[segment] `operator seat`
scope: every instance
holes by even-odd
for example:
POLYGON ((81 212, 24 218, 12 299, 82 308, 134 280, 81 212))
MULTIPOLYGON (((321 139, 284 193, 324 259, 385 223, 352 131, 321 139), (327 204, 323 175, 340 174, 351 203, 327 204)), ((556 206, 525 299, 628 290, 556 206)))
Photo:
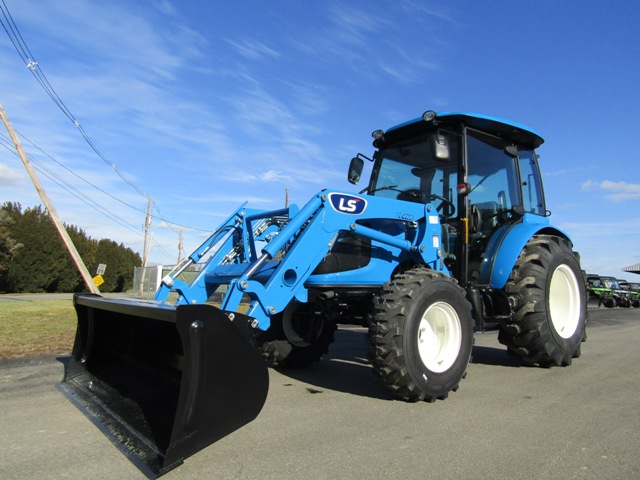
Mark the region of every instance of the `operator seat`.
POLYGON ((489 237, 494 229, 498 226, 498 202, 488 201, 490 202, 482 202, 470 205, 471 217, 471 233, 481 233, 485 236, 489 237))

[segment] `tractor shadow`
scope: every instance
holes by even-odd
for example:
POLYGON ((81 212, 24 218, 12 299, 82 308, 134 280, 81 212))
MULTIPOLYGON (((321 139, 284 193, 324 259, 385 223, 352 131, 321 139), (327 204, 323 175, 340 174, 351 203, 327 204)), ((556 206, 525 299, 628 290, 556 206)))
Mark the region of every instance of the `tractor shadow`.
MULTIPOLYGON (((306 388, 311 393, 319 393, 323 390, 329 390, 382 400, 393 400, 394 398, 375 376, 367 357, 366 329, 348 326, 339 328, 336 332, 335 341, 331 346, 328 354, 323 357, 321 361, 307 368, 297 369, 290 369, 274 368, 278 373, 291 379, 311 385, 314 388, 306 388)), ((470 363, 495 366, 510 367, 523 367, 519 360, 509 356, 505 348, 501 348, 486 346, 474 346, 470 363)))
POLYGON ((512 357, 507 353, 506 348, 501 348, 482 346, 474 346, 472 352, 470 363, 475 364, 509 367, 515 367, 519 368, 524 366, 517 358, 512 357))
POLYGON ((393 400, 393 396, 377 379, 367 358, 367 348, 364 328, 348 327, 337 329, 335 336, 335 342, 331 345, 328 353, 320 361, 307 368, 293 369, 274 368, 278 373, 291 379, 311 385, 314 388, 306 388, 311 393, 320 393, 324 390, 329 390, 382 400, 393 400))

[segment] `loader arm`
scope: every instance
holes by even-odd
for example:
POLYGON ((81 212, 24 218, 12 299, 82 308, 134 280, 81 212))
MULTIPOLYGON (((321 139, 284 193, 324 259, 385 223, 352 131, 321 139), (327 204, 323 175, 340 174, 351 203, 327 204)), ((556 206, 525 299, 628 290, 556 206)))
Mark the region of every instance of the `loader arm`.
MULTIPOLYGON (((156 298, 163 301, 172 290, 178 291, 178 303, 204 303, 211 294, 223 285, 227 288, 221 307, 223 311, 237 312, 246 294, 251 301, 247 315, 256 319, 258 328, 265 330, 270 326, 269 318, 285 309, 294 298, 303 303, 307 301, 307 281, 341 233, 345 232, 368 239, 391 254, 393 261, 377 261, 367 277, 370 286, 381 286, 389 279, 400 257, 411 258, 413 263, 424 264, 435 270, 447 271, 437 253, 441 244, 441 228, 438 215, 433 205, 404 202, 375 196, 359 196, 337 191, 320 191, 299 212, 296 207, 272 211, 247 210, 242 206, 218 228, 210 238, 188 258, 195 260, 210 252, 211 256, 191 285, 177 280, 171 274, 165 278, 156 298), (402 226, 387 234, 384 228, 391 222, 402 226), (217 249, 210 248, 217 242, 217 249)), ((333 282, 345 281, 336 275, 333 282)))
POLYGON ((239 246, 233 245, 233 234, 238 232, 241 224, 247 202, 245 202, 233 213, 195 250, 162 279, 161 284, 155 295, 154 300, 165 302, 172 291, 179 293, 175 304, 184 304, 203 303, 213 292, 204 291, 205 284, 200 277, 205 272, 206 268, 201 271, 197 278, 189 284, 179 278, 181 274, 191 266, 199 263, 205 255, 215 252, 207 262, 206 265, 216 262, 226 262, 238 255, 239 246))

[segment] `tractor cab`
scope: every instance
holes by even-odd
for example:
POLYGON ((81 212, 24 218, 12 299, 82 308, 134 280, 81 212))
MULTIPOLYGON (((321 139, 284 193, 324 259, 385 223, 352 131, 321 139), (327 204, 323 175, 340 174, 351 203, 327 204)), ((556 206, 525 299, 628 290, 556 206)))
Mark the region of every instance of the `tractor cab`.
MULTIPOLYGON (((495 118, 473 114, 429 112, 422 117, 385 131, 379 130, 373 132, 375 151, 373 169, 367 191, 370 195, 411 202, 430 203, 437 209, 442 227, 442 254, 445 264, 462 285, 489 285, 499 242, 513 226, 532 216, 543 219, 546 215, 543 191, 534 149, 543 143, 543 138, 527 127, 495 118)), ((359 177, 355 170, 361 169, 360 159, 355 159, 350 170, 350 179, 359 177)))

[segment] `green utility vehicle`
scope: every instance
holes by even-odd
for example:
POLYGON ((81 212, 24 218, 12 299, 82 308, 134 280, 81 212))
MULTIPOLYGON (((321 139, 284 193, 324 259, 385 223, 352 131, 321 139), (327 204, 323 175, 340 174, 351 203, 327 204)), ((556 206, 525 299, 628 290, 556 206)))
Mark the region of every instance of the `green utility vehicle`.
POLYGON ((613 291, 607 283, 597 274, 587 274, 586 280, 586 284, 588 296, 588 308, 598 308, 601 306, 608 308, 614 308, 617 304, 616 299, 613 291))
POLYGON ((623 279, 618 279, 619 284, 621 288, 627 292, 629 300, 631 306, 635 308, 640 308, 640 283, 630 283, 623 279))

